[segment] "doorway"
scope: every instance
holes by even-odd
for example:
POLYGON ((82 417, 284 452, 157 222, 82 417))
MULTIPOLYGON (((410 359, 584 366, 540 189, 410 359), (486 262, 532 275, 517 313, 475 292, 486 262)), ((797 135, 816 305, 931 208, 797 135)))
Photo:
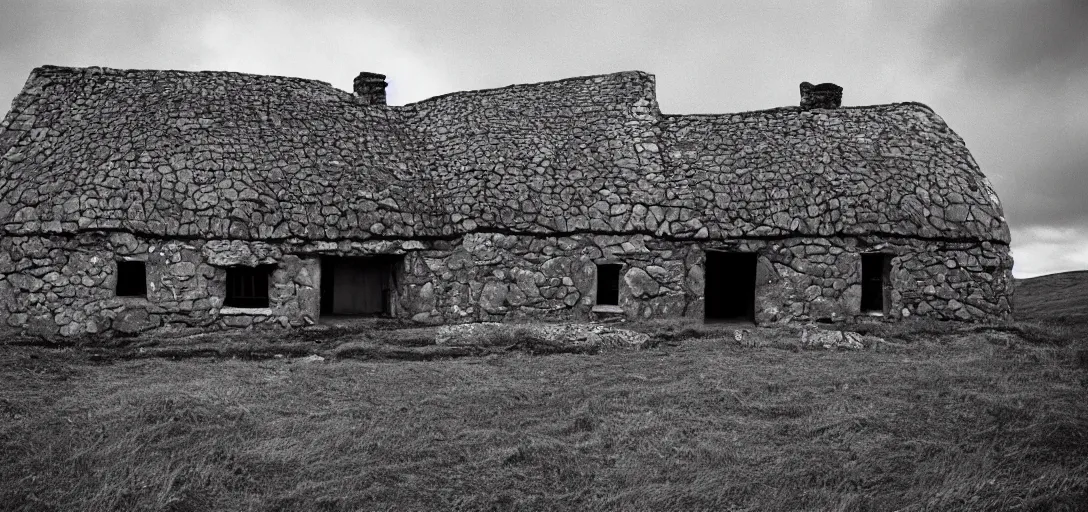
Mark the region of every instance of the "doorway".
POLYGON ((886 314, 890 301, 890 290, 889 283, 891 264, 891 255, 880 253, 863 253, 861 257, 862 265, 862 281, 861 310, 862 314, 877 315, 886 314))
POLYGON ((754 322, 756 269, 757 254, 753 253, 707 251, 705 267, 705 321, 741 320, 754 322))
POLYGON ((393 292, 395 288, 395 270, 400 258, 387 256, 368 256, 364 257, 322 257, 321 262, 321 315, 364 316, 388 316, 392 314, 393 292))

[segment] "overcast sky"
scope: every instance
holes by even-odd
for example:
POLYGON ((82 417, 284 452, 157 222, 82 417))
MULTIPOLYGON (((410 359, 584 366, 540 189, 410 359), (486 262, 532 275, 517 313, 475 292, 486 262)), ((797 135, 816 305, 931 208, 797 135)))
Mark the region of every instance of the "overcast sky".
POLYGON ((1001 196, 1012 231, 1017 277, 1088 268, 1088 33, 1088 0, 839 2, 705 1, 474 1, 276 1, 0 0, 0 108, 6 112, 32 68, 43 64, 129 68, 239 71, 321 79, 347 91, 359 70, 389 74, 389 103, 401 104, 452 91, 485 88, 634 69, 656 74, 659 104, 665 113, 721 113, 797 104, 799 82, 835 82, 843 87, 846 106, 917 100, 934 108, 963 139, 1001 196))

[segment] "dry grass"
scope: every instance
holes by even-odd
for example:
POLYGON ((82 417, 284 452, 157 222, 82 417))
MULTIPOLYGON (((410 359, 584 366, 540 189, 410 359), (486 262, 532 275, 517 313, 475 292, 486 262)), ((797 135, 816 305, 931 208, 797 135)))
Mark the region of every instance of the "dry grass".
POLYGON ((797 344, 799 329, 754 330, 746 349, 732 339, 733 326, 672 323, 632 325, 654 336, 650 350, 530 356, 538 347, 518 328, 478 347, 436 347, 431 329, 390 330, 398 326, 283 333, 239 333, 127 340, 81 348, 0 345, 0 510, 848 510, 1084 510, 1088 493, 1088 303, 1066 300, 1081 285, 1059 282, 1028 280, 1019 289, 1017 323, 986 326, 925 321, 844 326, 888 339, 858 352, 802 351, 797 344), (1064 291, 1051 308, 1046 302, 1059 283, 1064 291), (323 354, 325 362, 305 362, 307 354, 323 354))
POLYGON ((698 328, 652 350, 535 357, 516 352, 452 360, 382 362, 332 359, 314 364, 290 358, 255 361, 215 358, 181 360, 143 359, 93 363, 85 350, 0 346, 0 504, 7 510, 1020 510, 1076 510, 1088 501, 1088 364, 1077 359, 1076 344, 1041 344, 1023 340, 1017 333, 993 330, 921 335, 923 328, 903 328, 896 350, 835 353, 740 347, 713 328, 698 328))
POLYGON ((1029 319, 1088 325, 1088 271, 1074 271, 1042 276, 1029 279, 1017 280, 1014 301, 1017 316, 1029 319))

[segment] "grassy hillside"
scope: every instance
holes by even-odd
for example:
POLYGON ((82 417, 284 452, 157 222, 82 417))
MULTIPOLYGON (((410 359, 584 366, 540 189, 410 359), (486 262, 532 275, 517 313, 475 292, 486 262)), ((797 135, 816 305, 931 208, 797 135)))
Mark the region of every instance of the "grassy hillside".
POLYGON ((1018 320, 1039 321, 1056 321, 1060 322, 1088 324, 1088 271, 1075 271, 1048 275, 1016 281, 1014 304, 1015 314, 1018 320))
MULTIPOLYGON (((1058 338, 1071 331, 1026 323, 1002 329, 925 323, 872 327, 889 341, 858 352, 803 351, 797 348, 795 332, 754 330, 773 341, 763 347, 741 346, 726 332, 695 327, 650 350, 540 356, 511 353, 435 361, 307 360, 289 355, 304 353, 305 340, 289 337, 281 358, 110 359, 109 352, 0 345, 0 510, 781 510, 1081 510, 1088 501, 1088 359, 1081 344, 1058 338)), ((1038 297, 1053 290, 1026 280, 1018 297, 1030 315, 1054 314, 1038 297)), ((250 333, 251 354, 275 354, 284 336, 250 333)), ((1080 318, 1067 294, 1056 294, 1065 318, 1080 318)))

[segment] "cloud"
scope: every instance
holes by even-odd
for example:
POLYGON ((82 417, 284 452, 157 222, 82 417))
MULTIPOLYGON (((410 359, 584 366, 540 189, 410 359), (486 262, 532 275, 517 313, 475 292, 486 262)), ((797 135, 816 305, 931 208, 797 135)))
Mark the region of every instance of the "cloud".
POLYGON ((1013 246, 1023 263, 1038 272, 1066 270, 1079 259, 1047 258, 1043 251, 1062 248, 1061 254, 1079 254, 1082 240, 1088 240, 1088 233, 1076 228, 1088 223, 1088 134, 1088 30, 1088 3, 1078 0, 1042 0, 1034 2, 948 2, 939 6, 918 43, 917 50, 925 56, 919 69, 938 70, 930 76, 944 83, 934 107, 964 139, 1003 200, 1007 220, 1013 229, 1013 246), (1063 230, 1065 241, 1038 238, 1049 229, 1063 230))
POLYGON ((63 1, 6 0, 0 20, 0 101, 5 107, 21 88, 32 69, 43 64, 75 66, 103 66, 125 68, 151 68, 180 67, 193 57, 185 42, 191 33, 186 25, 192 18, 180 3, 93 2, 63 1))
POLYGON ((1088 227, 1035 227, 1021 230, 1014 230, 1013 235, 1018 242, 1014 247, 1012 253, 1015 260, 1014 267, 1014 275, 1018 278, 1026 278, 1059 272, 1088 269, 1088 227))
POLYGON ((1088 139, 1088 100, 1083 91, 1088 90, 1088 68, 1082 77, 1074 80, 1078 85, 1057 87, 1045 92, 1029 83, 1018 89, 978 90, 976 101, 970 104, 950 105, 942 115, 955 117, 954 128, 964 137, 983 170, 991 178, 1004 202, 1006 216, 1013 225, 1023 227, 1047 224, 1054 225, 1072 225, 1088 223, 1088 147, 1082 142, 1088 139))
POLYGON ((388 101, 392 104, 402 104, 449 92, 449 82, 444 64, 410 45, 411 37, 404 30, 390 23, 357 15, 346 17, 332 15, 314 16, 302 11, 262 8, 243 11, 221 11, 202 16, 198 29, 199 53, 192 67, 203 69, 223 69, 250 73, 295 76, 324 80, 344 90, 351 91, 353 78, 361 71, 378 72, 388 75, 388 101))
POLYGON ((95 2, 66 1, 15 1, 0 19, 0 101, 13 99, 33 68, 43 64, 196 70, 210 69, 296 76, 324 80, 350 92, 352 79, 360 70, 388 73, 391 84, 388 92, 392 103, 412 101, 451 91, 444 64, 412 45, 412 35, 387 19, 367 15, 366 8, 342 11, 314 9, 310 3, 275 7, 270 3, 249 2, 228 3, 204 0, 189 2, 142 2, 134 0, 106 0, 95 2))
POLYGON ((1038 83, 1058 83, 1075 78, 1088 64, 1088 3, 1081 0, 1039 0, 1030 2, 997 1, 991 2, 949 2, 930 31, 935 37, 933 51, 946 56, 955 56, 963 63, 962 68, 970 80, 987 80, 1000 84, 1016 86, 1026 80, 1038 83))

